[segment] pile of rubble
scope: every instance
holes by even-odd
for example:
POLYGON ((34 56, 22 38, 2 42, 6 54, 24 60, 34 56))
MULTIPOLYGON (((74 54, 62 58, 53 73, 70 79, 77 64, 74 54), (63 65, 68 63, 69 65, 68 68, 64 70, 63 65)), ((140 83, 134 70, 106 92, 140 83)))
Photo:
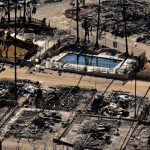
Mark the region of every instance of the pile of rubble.
MULTIPOLYGON (((130 95, 127 93, 119 91, 114 91, 108 95, 104 96, 98 94, 93 101, 88 111, 96 114, 100 114, 106 116, 119 116, 126 117, 130 116, 130 118, 133 114, 135 106, 135 97, 134 95, 130 95)), ((139 105, 142 100, 143 102, 143 97, 136 97, 136 100, 137 106, 139 105)), ((145 101, 149 99, 147 98, 145 98, 145 101)))
POLYGON ((127 36, 133 35, 136 34, 141 34, 146 33, 149 29, 149 9, 150 3, 143 1, 135 1, 133 0, 129 1, 125 1, 125 4, 123 1, 117 2, 114 0, 110 0, 110 2, 103 1, 102 4, 103 5, 102 10, 103 11, 102 14, 106 21, 104 24, 106 28, 106 31, 112 32, 113 35, 124 37, 124 19, 126 20, 127 24, 127 36), (125 12, 125 16, 124 18, 124 14, 125 12))
MULTIPOLYGON (((87 6, 82 8, 83 7, 80 8, 79 15, 79 20, 82 21, 86 16, 88 19, 92 19, 93 23, 92 21, 93 25, 92 23, 93 26, 96 25, 96 19, 97 21, 96 15, 97 5, 91 4, 87 6)), ((75 20, 76 20, 76 8, 72 9, 69 9, 65 11, 65 13, 66 17, 71 18, 75 20)))
POLYGON ((141 112, 140 113, 139 118, 142 120, 150 120, 150 103, 146 103, 142 108, 141 112))
MULTIPOLYGON (((110 32, 116 36, 124 37, 125 36, 124 31, 124 19, 126 19, 127 25, 127 36, 131 36, 136 34, 141 36, 137 39, 138 42, 142 42, 144 43, 150 40, 149 32, 149 20, 150 10, 149 12, 150 7, 150 3, 143 1, 136 0, 136 1, 133 0, 129 1, 125 1, 125 5, 123 1, 109 0, 107 1, 102 1, 100 5, 100 25, 99 27, 101 31, 103 31, 110 32), (125 18, 124 15, 124 11, 125 13, 125 18)), ((92 28, 92 30, 96 30, 97 27, 98 5, 92 4, 87 4, 87 5, 83 7, 81 6, 79 10, 79 20, 82 21, 82 27, 84 27, 83 23, 84 25, 85 17, 89 28, 89 31, 91 30, 90 28, 92 28)), ((74 19, 76 19, 76 8, 71 8, 73 9, 66 10, 65 13, 66 17, 74 19)))
MULTIPOLYGON (((76 136, 74 143, 75 147, 78 147, 86 149, 108 149, 113 146, 111 145, 113 142, 114 146, 117 142, 116 140, 118 140, 120 136, 125 136, 121 132, 121 128, 122 122, 119 120, 113 120, 98 118, 87 118, 80 124, 79 128, 75 129, 74 127, 73 131, 77 130, 76 131, 77 133, 75 134, 76 136)), ((126 125, 126 124, 127 123, 123 124, 126 125)), ((75 127, 77 126, 76 124, 75 127)), ((129 122, 128 124, 130 124, 129 122)), ((127 132, 126 130, 125 132, 127 132)))
POLYGON ((2 107, 4 106, 1 107, 0 105, 0 121, 3 117, 3 115, 4 115, 8 112, 9 108, 7 107, 2 107))
MULTIPOLYGON (((44 109, 59 110, 70 111, 76 109, 80 102, 80 105, 85 102, 88 96, 90 96, 90 95, 92 91, 87 89, 82 89, 76 86, 74 88, 74 86, 72 87, 60 87, 52 88, 52 87, 47 91, 42 93, 42 91, 38 92, 37 96, 35 97, 34 104, 36 107, 37 108, 44 109)), ((32 103, 34 101, 32 100, 28 100, 32 103)))
MULTIPOLYGON (((10 80, 0 80, 0 103, 0 105, 2 101, 9 100, 15 100, 15 86, 14 81, 10 80)), ((19 99, 23 94, 27 93, 31 93, 34 92, 35 88, 36 90, 36 84, 28 80, 18 80, 17 83, 17 94, 19 99)))
POLYGON ((20 138, 40 140, 46 135, 44 134, 49 134, 53 132, 57 132, 58 129, 66 127, 68 123, 68 121, 63 118, 62 114, 61 114, 58 112, 51 111, 47 111, 36 109, 24 109, 19 115, 19 117, 16 115, 14 119, 15 121, 11 123, 11 122, 12 121, 8 122, 9 126, 6 133, 5 132, 5 137, 11 137, 20 138))
POLYGON ((149 126, 139 125, 132 136, 130 140, 128 146, 127 144, 127 149, 140 149, 138 150, 142 149, 145 150, 149 150, 150 146, 150 128, 149 126))

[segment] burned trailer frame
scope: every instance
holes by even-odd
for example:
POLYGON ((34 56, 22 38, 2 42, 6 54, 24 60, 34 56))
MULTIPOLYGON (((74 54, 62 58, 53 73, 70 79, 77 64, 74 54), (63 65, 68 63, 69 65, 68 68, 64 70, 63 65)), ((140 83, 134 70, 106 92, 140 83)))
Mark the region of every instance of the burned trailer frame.
MULTIPOLYGON (((79 111, 88 103, 90 95, 94 95, 92 94, 96 92, 95 91, 88 89, 80 88, 77 86, 74 86, 70 87, 56 87, 53 89, 48 90, 42 93, 42 97, 40 99, 38 96, 38 101, 36 98, 33 105, 34 106, 39 109, 56 110, 69 112, 70 111, 79 111)), ((32 102, 32 98, 31 96, 30 102, 32 102)))

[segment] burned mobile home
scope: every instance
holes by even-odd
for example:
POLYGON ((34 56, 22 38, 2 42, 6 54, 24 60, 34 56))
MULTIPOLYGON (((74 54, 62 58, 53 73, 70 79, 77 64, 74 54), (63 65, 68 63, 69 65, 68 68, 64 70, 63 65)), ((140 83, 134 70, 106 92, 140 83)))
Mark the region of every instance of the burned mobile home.
MULTIPOLYGON (((35 100, 33 105, 37 106, 36 107, 36 108, 52 110, 56 110, 71 111, 78 109, 79 111, 88 101, 88 96, 89 98, 91 94, 92 96, 95 91, 91 89, 84 89, 77 86, 72 86, 74 87, 50 87, 49 91, 43 92, 43 96, 38 96, 35 100)), ((29 100, 32 104, 32 97, 30 101, 30 98, 29 100)))
POLYGON ((119 91, 112 91, 112 93, 108 93, 104 95, 100 93, 96 95, 94 99, 91 102, 88 107, 87 111, 88 113, 104 115, 105 116, 123 117, 132 118, 134 118, 135 113, 134 111, 135 105, 140 106, 137 111, 142 113, 143 112, 143 108, 144 106, 142 102, 144 101, 146 103, 150 102, 146 96, 145 98, 137 96, 136 99, 136 105, 135 102, 135 96, 125 92, 119 91), (142 103, 142 106, 141 104, 142 103))
POLYGON ((64 115, 63 117, 63 112, 50 111, 46 110, 45 111, 38 109, 27 108, 23 108, 18 111, 18 112, 8 123, 6 127, 6 128, 2 129, 4 130, 4 138, 12 137, 17 138, 29 139, 42 140, 46 134, 51 134, 52 132, 54 137, 59 131, 62 132, 64 128, 68 123, 68 119, 66 116, 68 116, 69 118, 70 114, 68 113, 65 117, 64 115))

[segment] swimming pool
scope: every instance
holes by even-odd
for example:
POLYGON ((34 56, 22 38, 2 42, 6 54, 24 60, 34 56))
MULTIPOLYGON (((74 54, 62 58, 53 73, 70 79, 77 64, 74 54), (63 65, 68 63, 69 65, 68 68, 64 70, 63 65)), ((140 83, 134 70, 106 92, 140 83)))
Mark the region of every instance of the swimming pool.
POLYGON ((107 58, 97 57, 90 55, 85 55, 83 54, 79 55, 70 53, 66 55, 60 59, 61 62, 65 64, 68 63, 73 64, 77 64, 91 66, 103 67, 108 68, 113 68, 117 66, 122 60, 112 59, 107 58))

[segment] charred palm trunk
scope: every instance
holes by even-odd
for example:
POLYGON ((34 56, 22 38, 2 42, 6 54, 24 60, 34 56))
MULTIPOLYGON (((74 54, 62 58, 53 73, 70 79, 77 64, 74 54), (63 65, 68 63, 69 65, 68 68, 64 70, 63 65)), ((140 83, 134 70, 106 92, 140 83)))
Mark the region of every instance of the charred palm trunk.
POLYGON ((24 0, 23 6, 24 6, 23 18, 23 22, 26 22, 26 0, 24 0))
POLYGON ((17 55, 16 57, 17 53, 16 52, 17 48, 16 50, 17 46, 16 44, 18 43, 16 43, 17 29, 17 0, 15 0, 15 34, 14 47, 15 47, 14 50, 14 56, 15 70, 15 82, 14 80, 15 84, 14 82, 15 88, 15 100, 17 101, 18 98, 17 93, 17 55))
POLYGON ((76 14, 77 28, 77 38, 76 43, 79 43, 79 39, 80 41, 79 36, 79 0, 76 0, 76 14))
POLYGON ((7 0, 7 4, 8 16, 8 24, 10 21, 10 0, 7 0))
POLYGON ((125 43, 125 47, 126 51, 125 56, 128 57, 129 55, 128 49, 128 45, 127 32, 127 23, 126 10, 127 7, 126 0, 123 0, 123 17, 124 25, 124 29, 125 43))
POLYGON ((99 47, 98 38, 99 40, 99 33, 100 19, 100 0, 99 0, 98 11, 97 25, 97 29, 96 38, 95 48, 98 49, 99 47))

